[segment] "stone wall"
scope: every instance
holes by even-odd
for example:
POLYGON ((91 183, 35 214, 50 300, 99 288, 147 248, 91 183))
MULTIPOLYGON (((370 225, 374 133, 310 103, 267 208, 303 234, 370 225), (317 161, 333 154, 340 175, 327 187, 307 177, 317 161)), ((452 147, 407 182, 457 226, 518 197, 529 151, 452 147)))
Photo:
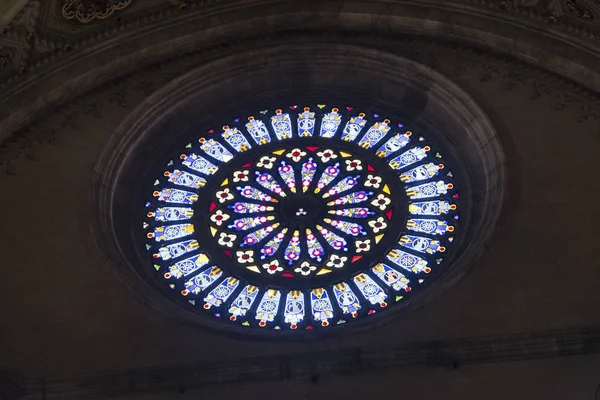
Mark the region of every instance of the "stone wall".
MULTIPOLYGON (((156 310, 142 294, 134 292, 115 274, 97 245, 92 226, 91 189, 94 166, 112 135, 132 111, 154 91, 192 69, 250 44, 243 41, 207 51, 189 52, 173 59, 157 58, 122 76, 104 77, 97 88, 93 78, 86 80, 83 91, 64 83, 73 76, 59 70, 48 82, 60 88, 63 105, 47 107, 43 118, 28 108, 27 99, 43 93, 41 86, 33 89, 4 114, 24 106, 27 123, 2 144, 0 155, 0 248, 2 277, 0 281, 0 361, 27 396, 43 399, 50 391, 57 398, 88 398, 108 395, 106 390, 93 389, 76 396, 70 389, 86 383, 85 376, 99 376, 109 388, 111 375, 126 379, 127 394, 145 392, 142 382, 166 380, 165 395, 140 395, 140 399, 166 398, 187 385, 168 370, 200 362, 209 370, 212 363, 235 364, 248 357, 286 357, 298 354, 374 347, 383 348, 420 343, 435 354, 435 343, 470 338, 493 349, 493 363, 455 368, 456 352, 426 369, 347 378, 345 374, 311 379, 305 375, 282 382, 231 387, 223 385, 197 392, 187 392, 184 396, 210 395, 217 398, 281 394, 295 399, 335 392, 348 396, 390 393, 392 386, 411 398, 433 398, 438 390, 450 398, 496 398, 593 399, 598 382, 598 356, 586 355, 534 361, 515 361, 493 345, 503 337, 555 334, 599 329, 600 247, 597 243, 600 210, 593 206, 600 193, 597 183, 597 156, 600 151, 598 108, 600 101, 595 94, 565 79, 512 58, 452 41, 381 34, 295 32, 263 38, 261 43, 315 41, 326 40, 365 46, 411 58, 442 73, 474 98, 493 121, 506 153, 510 195, 486 253, 463 280, 424 307, 408 310, 398 320, 374 330, 322 342, 293 343, 252 341, 213 334, 156 310), (150 368, 164 368, 158 377, 143 371, 150 368)), ((596 336, 567 341, 551 351, 541 351, 537 340, 526 341, 518 359, 551 357, 598 352, 596 336)), ((97 57, 94 63, 118 65, 123 59, 97 57)))

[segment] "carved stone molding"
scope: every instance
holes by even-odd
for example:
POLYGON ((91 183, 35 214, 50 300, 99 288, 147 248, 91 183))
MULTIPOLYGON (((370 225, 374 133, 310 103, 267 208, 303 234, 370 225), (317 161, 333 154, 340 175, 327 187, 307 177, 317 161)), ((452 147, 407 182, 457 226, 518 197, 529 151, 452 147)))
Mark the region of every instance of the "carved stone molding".
POLYGON ((125 9, 133 3, 133 0, 64 0, 62 6, 62 17, 72 22, 83 23, 88 23, 97 19, 100 20, 105 19, 111 16, 116 12, 125 9))
POLYGON ((203 2, 188 2, 182 11, 171 4, 168 9, 156 8, 153 14, 133 14, 123 18, 122 23, 112 25, 111 30, 100 30, 71 42, 63 43, 60 49, 46 52, 44 57, 31 64, 22 78, 5 81, 0 96, 0 135, 4 136, 30 122, 37 113, 66 101, 66 92, 72 96, 80 95, 106 80, 146 68, 149 64, 190 52, 208 48, 222 42, 232 43, 245 38, 251 46, 265 33, 281 35, 295 28, 311 31, 328 30, 335 26, 346 32, 370 32, 374 35, 390 32, 448 37, 455 41, 488 48, 541 66, 600 92, 600 68, 595 61, 600 53, 600 48, 583 46, 575 36, 558 35, 557 30, 541 30, 539 24, 520 18, 518 22, 496 7, 478 5, 458 6, 456 2, 430 3, 437 12, 425 20, 421 13, 427 3, 410 4, 402 0, 384 4, 366 3, 356 0, 346 0, 347 7, 340 9, 338 2, 309 2, 315 7, 307 8, 296 2, 262 2, 244 0, 224 2, 217 0, 207 0, 203 2), (469 23, 457 25, 456 18, 469 19, 469 23), (278 18, 263 18, 270 12, 278 18), (516 36, 527 40, 514 40, 516 36), (120 60, 113 63, 105 60, 120 60))
MULTIPOLYGON (((502 20, 539 30, 560 31, 563 39, 570 38, 598 43, 600 36, 600 3, 594 0, 462 0, 454 2, 430 0, 430 5, 423 3, 423 7, 429 7, 451 13, 467 11, 482 18, 493 15, 495 24, 502 20)), ((192 0, 165 0, 163 6, 144 9, 123 18, 117 30, 113 25, 98 25, 98 29, 80 35, 78 31, 65 43, 65 38, 59 39, 50 27, 51 14, 47 14, 36 33, 40 40, 40 51, 36 51, 34 67, 58 62, 74 51, 89 48, 90 44, 112 39, 114 34, 123 31, 133 34, 139 27, 155 24, 164 24, 168 19, 176 20, 182 13, 188 16, 198 15, 215 7, 250 7, 254 1, 192 0)), ((93 21, 105 19, 130 5, 134 0, 61 0, 62 15, 67 20, 79 25, 85 25, 93 21)), ((7 82, 5 78, 0 79, 0 86, 6 86, 10 82, 18 82, 24 78, 23 70, 11 73, 11 80, 7 82)), ((402 0, 397 0, 391 4, 411 6, 413 5, 402 0)), ((318 5, 310 0, 304 0, 307 4, 318 5)), ((337 0, 330 3, 348 3, 341 0, 337 0)), ((27 73, 31 72, 33 68, 27 68, 27 73)), ((274 7, 280 2, 273 2, 274 7)), ((0 36, 0 48, 2 43, 0 36)))
POLYGON ((475 79, 483 84, 500 83, 505 90, 511 91, 518 87, 526 88, 532 99, 551 99, 549 112, 557 112, 567 109, 576 111, 578 118, 573 123, 598 123, 600 115, 600 97, 594 92, 588 91, 568 80, 516 60, 464 46, 425 39, 405 37, 401 39, 395 36, 389 37, 358 34, 335 34, 307 33, 282 35, 257 39, 250 43, 243 41, 223 47, 217 46, 211 49, 188 54, 139 70, 136 74, 119 77, 104 85, 73 99, 62 106, 51 109, 51 120, 42 117, 16 133, 0 145, 0 175, 15 175, 19 160, 36 160, 39 156, 38 146, 43 145, 55 145, 60 142, 65 128, 85 129, 81 120, 85 117, 104 118, 104 109, 107 104, 116 104, 125 112, 166 83, 209 61, 244 49, 251 45, 257 49, 284 42, 291 43, 310 41, 322 41, 330 43, 348 43, 375 48, 410 58, 431 67, 449 77, 460 85, 475 79))
POLYGON ((350 348, 343 350, 286 356, 266 356, 209 364, 192 364, 173 367, 119 371, 89 376, 31 380, 23 384, 22 400, 85 399, 112 397, 117 393, 121 396, 149 393, 172 392, 202 388, 208 386, 310 379, 314 377, 330 377, 437 367, 459 369, 465 365, 472 365, 600 353, 600 332, 597 328, 576 330, 547 332, 528 335, 404 344, 394 347, 350 348))

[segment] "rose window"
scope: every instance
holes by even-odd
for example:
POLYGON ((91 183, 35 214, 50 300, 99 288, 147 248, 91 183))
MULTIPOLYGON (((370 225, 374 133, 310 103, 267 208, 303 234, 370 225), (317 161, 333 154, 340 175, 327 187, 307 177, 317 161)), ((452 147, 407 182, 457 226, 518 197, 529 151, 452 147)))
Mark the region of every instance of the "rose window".
POLYGON ((442 266, 454 239, 458 222, 458 197, 452 172, 434 144, 422 136, 376 114, 356 113, 352 107, 341 109, 319 105, 313 108, 261 111, 243 121, 238 118, 225 125, 220 132, 212 129, 187 146, 169 162, 154 184, 143 222, 149 252, 157 275, 177 296, 195 311, 228 323, 268 330, 309 330, 344 324, 382 311, 404 301, 442 266))

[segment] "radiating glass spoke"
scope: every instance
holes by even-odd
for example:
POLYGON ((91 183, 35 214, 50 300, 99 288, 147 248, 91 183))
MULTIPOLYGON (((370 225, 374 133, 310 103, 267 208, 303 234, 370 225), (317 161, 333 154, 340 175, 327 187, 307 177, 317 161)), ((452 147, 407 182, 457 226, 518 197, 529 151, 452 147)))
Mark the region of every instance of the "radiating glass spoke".
POLYGON ((329 324, 328 320, 334 317, 334 310, 328 294, 326 290, 322 288, 318 288, 311 291, 310 296, 312 313, 314 321, 320 321, 323 326, 328 326, 329 324))
POLYGON ((175 277, 177 279, 187 276, 195 272, 208 263, 209 261, 208 257, 204 254, 199 254, 183 260, 177 262, 170 266, 169 267, 169 272, 165 274, 165 278, 175 277))
POLYGON ((361 113, 357 116, 352 116, 349 120, 344 128, 343 133, 342 131, 341 139, 345 141, 354 141, 358 135, 363 129, 367 122, 365 118, 365 113, 361 113))
POLYGON ((380 141, 387 135, 391 128, 389 126, 390 121, 388 120, 379 122, 375 122, 373 126, 369 128, 367 132, 362 138, 359 143, 359 146, 366 148, 369 148, 375 145, 380 141))
POLYGON ((156 227, 153 233, 149 233, 148 236, 150 238, 154 238, 156 242, 173 240, 191 235, 194 233, 194 224, 179 224, 181 225, 160 226, 156 227))
POLYGON ((319 225, 316 226, 318 230, 325 240, 333 249, 338 250, 342 250, 347 251, 347 243, 345 239, 326 228, 319 225))
POLYGON ((265 193, 253 187, 249 186, 245 186, 243 187, 239 187, 235 188, 240 192, 240 194, 245 197, 254 200, 258 200, 268 202, 277 202, 277 200, 265 193))
POLYGON ((280 176, 287 186, 292 193, 296 193, 296 188, 295 173, 292 166, 288 164, 282 160, 280 165, 278 169, 280 176))
POLYGON ((327 203, 328 206, 333 206, 351 204, 356 204, 361 203, 367 201, 374 192, 358 191, 353 193, 347 194, 334 200, 327 203))
POLYGON ((300 259, 301 251, 300 238, 299 231, 295 231, 290 239, 284 252, 284 257, 290 265, 294 263, 300 259))
POLYGON ((336 298, 338 304, 344 314, 350 314, 355 318, 358 314, 358 313, 362 308, 359 301, 357 296, 352 290, 349 285, 343 282, 333 286, 333 291, 336 298))
POLYGON ((220 278, 223 273, 221 269, 215 266, 204 271, 189 280, 185 284, 185 290, 182 294, 186 295, 189 293, 195 294, 199 294, 208 287, 219 278, 220 278))
POLYGON ((273 216, 257 216, 255 217, 249 217, 237 219, 230 225, 227 227, 240 231, 245 231, 254 228, 263 224, 276 218, 273 216))
POLYGON ((333 220, 325 217, 324 221, 332 226, 337 229, 345 233, 354 236, 365 235, 368 233, 365 232, 360 224, 350 222, 341 220, 333 220))
POLYGON ((418 273, 423 272, 428 273, 432 270, 428 266, 428 262, 422 258, 418 256, 414 255, 398 249, 393 249, 385 256, 395 264, 404 269, 411 272, 418 273))
POLYGON ((430 149, 429 145, 422 148, 417 146, 408 150, 390 161, 389 164, 393 169, 399 170, 409 166, 423 159, 427 156, 427 153, 430 149))
POLYGON ((262 254, 261 259, 265 259, 267 257, 271 257, 276 254, 286 234, 288 229, 284 228, 281 232, 278 233, 264 245, 261 249, 262 254))
POLYGON ((406 146, 410 141, 411 132, 408 132, 404 134, 397 134, 393 136, 383 145, 377 150, 376 154, 380 157, 384 158, 389 156, 399 150, 406 146))
POLYGON ((445 252, 445 247, 441 246, 439 241, 427 238, 411 235, 405 235, 400 238, 399 244, 407 248, 420 252, 424 253, 433 254, 437 252, 445 252))
POLYGON ((334 137, 341 123, 341 115, 337 113, 339 111, 336 107, 331 112, 324 115, 322 119, 321 124, 320 136, 325 138, 329 138, 334 137))
POLYGON ((391 267, 383 263, 379 263, 373 267, 372 270, 379 278, 383 282, 388 286, 397 291, 404 290, 408 292, 411 288, 408 286, 410 281, 403 274, 391 267))
POLYGON ((279 227, 280 223, 274 223, 274 224, 261 228, 244 236, 242 240, 241 246, 253 246, 257 244, 263 240, 270 235, 273 231, 279 227))
POLYGON ((148 217, 154 218, 155 221, 170 221, 187 220, 191 218, 194 213, 193 209, 189 208, 177 207, 160 207, 155 210, 155 212, 149 212, 148 217))
POLYGON ((354 281, 358 288, 365 298, 373 305, 379 305, 383 307, 387 306, 386 300, 387 296, 381 287, 374 282, 369 276, 363 273, 354 277, 354 281))
POLYGON ((453 226, 448 225, 446 221, 429 219, 408 219, 406 226, 409 230, 411 230, 428 234, 435 235, 443 235, 454 230, 453 226))
POLYGON ((205 186, 206 182, 206 179, 202 177, 183 171, 175 169, 176 170, 164 172, 164 175, 168 178, 169 182, 179 185, 189 187, 196 190, 205 186))
POLYGON ((314 193, 318 193, 331 183, 338 175, 340 173, 339 164, 338 162, 333 166, 326 167, 317 183, 315 190, 314 188, 314 193))
POLYGON ((247 313, 258 296, 259 292, 258 287, 251 285, 245 286, 232 303, 228 311, 231 315, 231 320, 234 320, 240 317, 246 316, 247 313))
POLYGON ((424 184, 407 188, 406 187, 406 192, 408 196, 412 199, 418 199, 425 198, 434 197, 447 194, 448 190, 453 188, 453 184, 444 182, 440 180, 436 182, 431 182, 424 184))
POLYGON ((188 253, 196 251, 199 247, 198 242, 194 239, 171 244, 159 248, 157 253, 153 254, 154 258, 159 258, 159 257, 163 260, 168 260, 172 258, 176 258, 188 253))
POLYGON ((400 175, 400 181, 407 183, 411 183, 429 179, 437 175, 440 170, 444 168, 443 164, 439 164, 437 165, 433 163, 427 163, 429 164, 422 165, 405 172, 400 175))
POLYGON ((229 277, 222 282, 211 291, 209 293, 204 299, 204 308, 209 309, 212 307, 218 307, 230 297, 239 285, 239 280, 233 277, 229 277))
POLYGON ((200 141, 201 145, 201 149, 205 151, 209 155, 215 159, 223 162, 227 162, 233 158, 233 154, 228 150, 220 143, 213 139, 209 139, 201 138, 200 141))
POLYGON ((438 200, 440 201, 417 202, 409 205, 409 213, 416 215, 428 215, 433 216, 447 214, 451 211, 456 209, 456 206, 444 200, 438 200))
POLYGON ((273 322, 280 309, 281 296, 281 292, 273 289, 271 289, 266 291, 257 308, 256 312, 255 319, 260 321, 259 326, 263 327, 267 325, 268 322, 273 322))
POLYGON ((257 144, 263 145, 272 141, 267 128, 263 121, 259 120, 254 120, 256 119, 252 116, 248 118, 248 123, 246 124, 246 128, 248 132, 257 144))
POLYGON ((274 207, 261 204, 250 203, 244 202, 237 202, 232 205, 228 206, 229 208, 233 209, 236 213, 241 214, 246 214, 264 212, 269 212, 274 210, 274 207))
POLYGON ((271 174, 265 172, 261 173, 257 171, 256 174, 256 180, 259 185, 281 197, 287 196, 279 184, 271 174))
POLYGON ((198 194, 190 192, 176 189, 169 188, 165 188, 154 192, 154 196, 160 201, 171 203, 186 204, 191 204, 195 203, 198 199, 198 194))
POLYGON ((304 295, 301 291, 293 290, 288 293, 286 297, 285 307, 283 312, 284 316, 284 322, 290 325, 291 329, 296 329, 299 323, 303 321, 305 316, 304 295))
POLYGON ((316 172, 317 166, 311 157, 307 162, 303 163, 301 171, 302 186, 303 192, 306 192, 308 189, 316 172))
POLYGON ((252 147, 243 134, 235 127, 231 128, 228 126, 224 126, 222 135, 229 145, 239 152, 243 152, 248 150, 252 147))
POLYGON ((217 166, 204 158, 193 153, 189 154, 190 155, 183 154, 179 157, 183 160, 182 164, 193 170, 197 171, 206 175, 212 175, 218 170, 217 166))
POLYGON ((344 192, 350 190, 355 187, 358 183, 361 175, 358 175, 354 177, 346 177, 336 184, 325 193, 322 197, 327 198, 344 192))
POLYGON ((318 261, 321 261, 324 254, 324 250, 322 246, 310 229, 306 229, 306 242, 308 251, 308 255, 312 258, 318 261))
POLYGON ((292 129, 291 120, 289 114, 281 112, 283 110, 276 110, 276 114, 271 117, 271 124, 274 131, 276 135, 279 140, 283 140, 288 139, 292 137, 292 129))
POLYGON ((335 210, 329 210, 327 213, 339 216, 357 218, 363 219, 375 214, 376 213, 367 208, 363 207, 359 207, 355 208, 351 208, 335 210))

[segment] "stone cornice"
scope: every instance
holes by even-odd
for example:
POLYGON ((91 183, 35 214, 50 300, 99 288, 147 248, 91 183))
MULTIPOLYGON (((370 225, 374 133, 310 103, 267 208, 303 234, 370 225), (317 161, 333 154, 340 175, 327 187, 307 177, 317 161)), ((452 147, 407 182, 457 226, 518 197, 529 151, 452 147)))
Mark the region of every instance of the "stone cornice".
POLYGON ((14 175, 19 161, 25 159, 36 160, 39 156, 38 146, 46 144, 54 145, 64 139, 63 128, 76 126, 83 131, 84 120, 91 118, 104 118, 103 109, 107 101, 121 105, 124 112, 168 82, 203 64, 227 54, 233 54, 252 48, 257 49, 287 43, 319 41, 327 43, 343 43, 372 48, 409 58, 429 66, 449 77, 460 85, 472 85, 473 79, 484 84, 497 83, 508 91, 522 87, 529 93, 532 99, 547 99, 543 102, 551 113, 565 109, 571 109, 577 117, 572 123, 597 123, 600 112, 600 101, 597 95, 568 80, 525 63, 469 47, 423 38, 369 35, 358 32, 342 34, 338 32, 306 32, 256 38, 251 42, 243 41, 223 47, 219 46, 187 54, 140 69, 133 74, 116 77, 109 84, 99 85, 97 89, 80 96, 71 95, 72 101, 65 101, 63 105, 53 108, 51 119, 41 118, 13 135, 0 146, 0 174, 14 175))
POLYGON ((468 1, 451 3, 430 0, 414 1, 401 0, 372 2, 354 1, 315 2, 311 0, 301 2, 241 0, 234 1, 206 0, 189 2, 185 8, 172 6, 124 18, 122 23, 64 45, 32 64, 26 74, 3 84, 0 102, 4 111, 0 117, 0 140, 34 119, 38 112, 64 102, 71 96, 81 95, 95 86, 158 61, 220 42, 254 34, 274 33, 292 29, 318 30, 335 28, 346 31, 364 32, 393 31, 400 35, 411 34, 422 34, 466 42, 508 54, 560 74, 592 90, 600 91, 600 67, 597 62, 600 47, 596 45, 597 34, 583 28, 572 27, 561 21, 553 25, 545 22, 546 18, 531 11, 518 14, 502 9, 497 2, 468 1), (156 42, 159 35, 166 39, 156 42), (265 16, 271 11, 272 17, 265 16))
POLYGON ((75 399, 80 400, 147 393, 174 392, 185 391, 211 386, 271 381, 300 380, 403 370, 439 367, 460 370, 461 366, 600 353, 600 330, 596 328, 546 332, 536 334, 501 337, 411 343, 390 347, 359 347, 340 350, 280 356, 267 356, 212 363, 182 365, 171 367, 116 371, 87 376, 52 378, 39 378, 30 380, 14 379, 11 384, 20 389, 22 399, 30 400, 75 399))

